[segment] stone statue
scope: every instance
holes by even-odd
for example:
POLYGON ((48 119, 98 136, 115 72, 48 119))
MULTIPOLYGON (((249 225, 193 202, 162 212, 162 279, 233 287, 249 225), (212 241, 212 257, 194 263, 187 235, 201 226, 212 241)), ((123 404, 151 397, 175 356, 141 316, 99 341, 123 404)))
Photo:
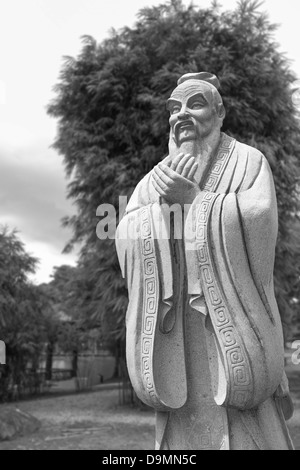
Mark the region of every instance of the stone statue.
POLYGON ((127 364, 132 384, 139 398, 156 410, 156 448, 164 450, 239 450, 293 449, 285 421, 291 417, 293 410, 284 369, 284 345, 282 327, 273 289, 273 271, 277 226, 277 205, 272 175, 265 157, 256 149, 241 143, 221 132, 225 111, 219 91, 219 82, 216 76, 206 72, 182 75, 167 104, 170 115, 169 155, 141 180, 134 191, 117 231, 116 243, 121 269, 127 280, 129 299, 127 315, 127 364))

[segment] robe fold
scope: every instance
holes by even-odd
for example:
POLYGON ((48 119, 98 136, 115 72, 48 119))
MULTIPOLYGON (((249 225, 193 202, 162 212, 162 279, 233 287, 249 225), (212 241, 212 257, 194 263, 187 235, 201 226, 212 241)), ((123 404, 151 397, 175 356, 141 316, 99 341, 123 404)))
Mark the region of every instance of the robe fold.
POLYGON ((125 216, 118 226, 116 243, 121 269, 127 280, 129 299, 127 315, 127 364, 133 387, 141 400, 157 410, 157 448, 166 449, 292 448, 285 422, 280 400, 288 394, 281 391, 284 377, 284 357, 282 328, 273 288, 273 272, 277 227, 277 204, 272 175, 265 157, 257 150, 222 134, 218 151, 207 171, 200 193, 186 210, 164 204, 152 185, 152 171, 136 187, 128 205, 125 216))

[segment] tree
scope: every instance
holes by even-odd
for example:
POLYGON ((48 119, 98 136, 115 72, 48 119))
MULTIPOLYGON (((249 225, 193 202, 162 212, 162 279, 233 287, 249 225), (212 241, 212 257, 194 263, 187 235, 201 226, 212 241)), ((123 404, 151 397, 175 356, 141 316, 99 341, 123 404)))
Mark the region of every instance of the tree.
POLYGON ((119 270, 113 240, 97 240, 95 230, 97 222, 96 210, 100 203, 111 203, 117 207, 119 194, 129 196, 139 179, 167 154, 168 116, 164 104, 182 73, 207 70, 214 73, 219 77, 227 115, 222 129, 240 140, 258 148, 266 155, 273 171, 277 191, 279 215, 279 231, 275 272, 275 286, 279 305, 284 324, 289 324, 291 316, 295 314, 295 299, 300 299, 300 260, 296 229, 299 209, 298 183, 300 174, 299 153, 300 146, 299 129, 289 91, 290 85, 295 79, 284 56, 278 51, 273 35, 276 28, 260 10, 258 1, 240 0, 233 11, 223 11, 215 1, 210 8, 185 7, 180 0, 173 0, 157 7, 143 8, 134 27, 111 32, 110 37, 98 45, 92 37, 84 36, 82 49, 77 58, 67 57, 62 67, 59 81, 55 88, 56 97, 48 108, 49 114, 58 120, 58 133, 53 147, 64 157, 66 173, 69 178, 68 195, 77 204, 77 214, 64 220, 64 224, 73 228, 73 237, 66 248, 70 250, 75 243, 82 243, 81 272, 89 279, 86 286, 85 301, 90 303, 89 314, 91 319, 103 319, 118 326, 115 331, 119 338, 124 338, 124 316, 126 309, 126 289, 119 270))
POLYGON ((51 320, 48 326, 48 339, 46 351, 46 380, 52 380, 52 372, 53 356, 57 346, 61 351, 73 353, 72 376, 76 378, 77 372, 77 365, 78 351, 80 347, 80 335, 78 323, 80 319, 76 303, 74 301, 74 279, 76 272, 76 268, 65 265, 54 268, 54 273, 52 276, 52 281, 48 284, 43 284, 39 286, 42 290, 45 296, 47 296, 52 313, 51 320))
POLYGON ((47 353, 48 372, 48 376, 51 377, 52 362, 52 358, 56 345, 60 351, 73 354, 72 367, 72 373, 73 377, 77 377, 78 361, 78 355, 83 351, 89 349, 91 337, 93 337, 93 341, 98 340, 100 343, 101 329, 99 328, 95 331, 97 323, 89 321, 89 317, 85 312, 86 308, 90 308, 90 300, 83 295, 89 290, 85 288, 86 282, 85 276, 82 275, 80 266, 74 267, 65 265, 54 268, 53 280, 48 284, 40 286, 48 296, 56 323, 52 322, 49 328, 47 353))
POLYGON ((43 323, 43 316, 44 300, 37 288, 28 281, 28 274, 35 272, 37 260, 26 252, 23 244, 18 237, 16 231, 11 231, 6 227, 0 227, 0 323, 1 339, 6 343, 6 366, 1 366, 1 376, 0 399, 8 398, 12 386, 16 386, 19 392, 27 381, 26 369, 31 361, 33 373, 38 370, 38 361, 46 335, 43 323))

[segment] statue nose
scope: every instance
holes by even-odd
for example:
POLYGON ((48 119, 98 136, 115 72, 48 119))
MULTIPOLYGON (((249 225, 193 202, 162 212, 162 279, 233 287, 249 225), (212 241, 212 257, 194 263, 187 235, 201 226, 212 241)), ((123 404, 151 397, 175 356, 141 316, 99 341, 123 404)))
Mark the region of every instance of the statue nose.
POLYGON ((179 121, 180 120, 184 120, 188 118, 189 117, 189 113, 185 110, 181 112, 180 112, 178 116, 179 121))

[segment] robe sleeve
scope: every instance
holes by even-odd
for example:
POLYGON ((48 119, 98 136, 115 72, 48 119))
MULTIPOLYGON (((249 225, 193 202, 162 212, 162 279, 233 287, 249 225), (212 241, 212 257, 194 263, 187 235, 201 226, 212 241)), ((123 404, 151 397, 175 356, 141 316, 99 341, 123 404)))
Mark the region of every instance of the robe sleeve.
POLYGON ((250 187, 239 193, 220 194, 204 191, 196 198, 188 214, 185 233, 185 246, 188 265, 196 265, 197 269, 189 270, 189 288, 200 282, 202 287, 208 309, 206 320, 208 332, 209 359, 214 397, 217 404, 234 407, 242 410, 254 408, 274 394, 282 379, 284 363, 282 327, 273 290, 273 271, 275 247, 277 232, 277 211, 275 191, 271 171, 265 158, 260 154, 260 169, 250 187))
POLYGON ((179 282, 174 277, 174 260, 172 260, 172 249, 165 220, 168 220, 160 204, 149 191, 149 180, 152 175, 148 175, 137 187, 128 205, 126 213, 117 230, 116 241, 117 251, 122 272, 127 281, 129 302, 126 319, 127 349, 127 365, 131 381, 137 395, 143 402, 159 411, 165 411, 182 407, 187 399, 187 391, 184 352, 183 313, 183 305, 177 302, 180 289, 174 293, 174 282, 179 282))

